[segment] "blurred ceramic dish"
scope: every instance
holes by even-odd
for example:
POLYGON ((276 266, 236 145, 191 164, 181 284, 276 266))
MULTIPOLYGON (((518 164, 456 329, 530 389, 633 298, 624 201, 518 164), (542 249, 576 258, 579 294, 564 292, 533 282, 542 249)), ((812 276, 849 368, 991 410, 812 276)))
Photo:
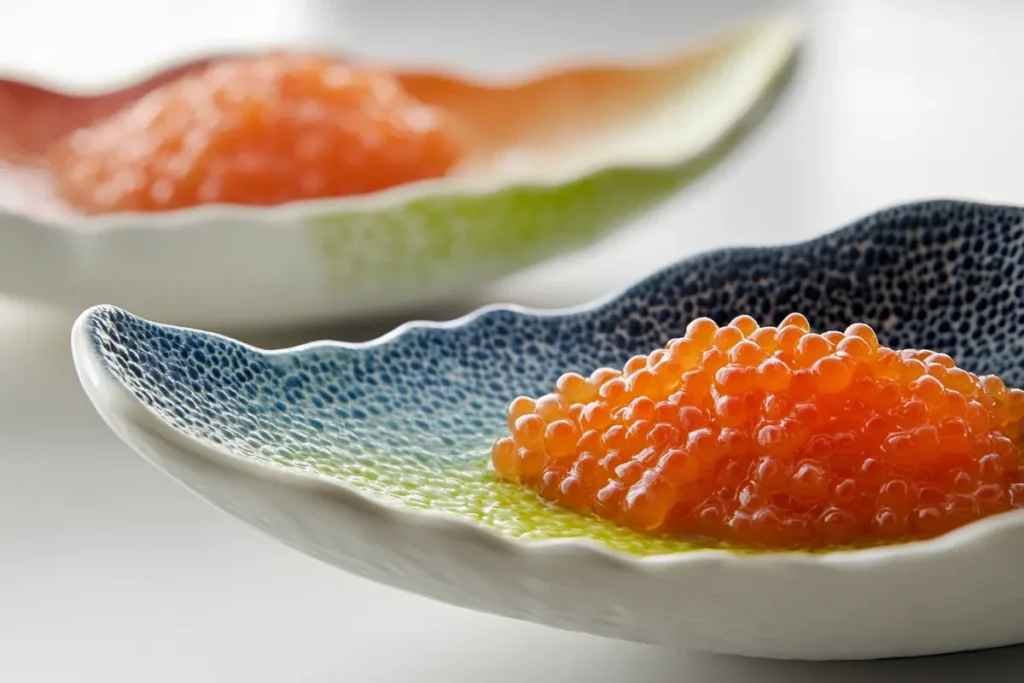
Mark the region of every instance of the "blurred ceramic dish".
POLYGON ((454 604, 563 628, 649 643, 775 658, 836 659, 922 655, 1024 642, 1024 511, 984 519, 934 540, 861 550, 740 554, 642 534, 544 504, 532 492, 494 480, 487 467, 490 444, 505 431, 505 409, 513 396, 542 394, 564 370, 614 366, 682 334, 688 321, 703 314, 726 321, 743 312, 776 324, 788 311, 803 311, 816 329, 839 329, 851 320, 867 321, 891 347, 944 350, 973 372, 1000 374, 1011 386, 1024 384, 1024 317, 1020 316, 1024 210, 954 202, 937 202, 892 208, 816 240, 791 246, 718 251, 683 261, 606 301, 574 311, 544 314, 521 309, 489 308, 448 324, 409 324, 369 344, 318 343, 279 352, 262 351, 213 334, 149 323, 110 306, 87 311, 74 327, 72 345, 79 377, 98 410, 115 432, 149 461, 208 501, 291 546, 350 572, 454 604))
MULTIPOLYGON (((640 70, 559 74, 510 90, 490 89, 428 74, 403 77, 408 87, 429 90, 434 101, 473 121, 482 134, 458 168, 448 178, 414 183, 359 197, 297 202, 272 208, 213 205, 159 214, 118 214, 85 218, 60 205, 36 171, 10 164, 0 179, 0 291, 77 310, 106 301, 169 322, 215 327, 284 325, 374 313, 438 301, 492 281, 505 274, 592 241, 703 173, 761 118, 791 70, 799 35, 797 27, 786 19, 757 22, 688 57, 640 70)), ((35 108, 7 116, 11 127, 22 124, 23 145, 45 148, 47 115, 105 106, 101 99, 81 100, 38 89, 17 101, 32 101, 35 108)))

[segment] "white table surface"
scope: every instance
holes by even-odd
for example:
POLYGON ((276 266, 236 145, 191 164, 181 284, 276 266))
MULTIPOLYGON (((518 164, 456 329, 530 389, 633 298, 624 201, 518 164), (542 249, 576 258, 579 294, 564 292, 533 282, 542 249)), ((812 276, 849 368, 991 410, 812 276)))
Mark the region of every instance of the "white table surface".
MULTIPOLYGON (((1019 681, 1024 663, 1024 648, 916 660, 828 664, 767 662, 662 650, 571 634, 449 607, 356 579, 281 546, 195 498, 139 459, 105 428, 78 387, 67 347, 72 317, 0 298, 0 681, 249 683, 493 681, 694 682, 1019 681)), ((810 43, 796 82, 762 130, 711 175, 639 225, 569 259, 524 273, 451 310, 424 312, 419 317, 448 317, 485 301, 574 304, 605 294, 680 256, 722 244, 783 242, 809 237, 888 204, 933 196, 1024 203, 1024 51, 1024 4, 994 1, 826 0, 813 7, 810 43)), ((243 336, 260 345, 280 346, 322 337, 357 339, 378 335, 399 320, 369 326, 243 336)), ((41 30, 44 1, 34 0, 35 11, 15 15, 26 35, 41 30)))

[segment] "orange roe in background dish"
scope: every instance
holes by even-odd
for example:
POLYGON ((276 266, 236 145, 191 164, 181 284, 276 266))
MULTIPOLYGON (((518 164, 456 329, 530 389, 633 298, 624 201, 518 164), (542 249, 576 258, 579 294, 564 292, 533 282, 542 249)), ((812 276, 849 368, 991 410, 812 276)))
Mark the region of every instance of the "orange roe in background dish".
POLYGON ((446 113, 422 103, 405 92, 399 80, 387 74, 344 64, 326 57, 273 54, 260 57, 221 61, 159 87, 107 118, 74 132, 51 150, 50 164, 60 195, 77 209, 86 213, 129 211, 163 211, 210 203, 273 205, 298 200, 363 194, 411 182, 445 175, 460 156, 453 125, 446 113))
POLYGON ((995 376, 978 377, 957 367, 948 355, 926 351, 897 351, 881 346, 870 326, 855 323, 845 330, 814 334, 804 316, 792 313, 777 327, 762 327, 745 315, 722 327, 706 317, 692 321, 685 336, 652 353, 631 358, 622 370, 600 369, 587 376, 563 374, 551 395, 515 398, 507 412, 510 434, 493 445, 492 462, 499 477, 531 487, 545 499, 582 513, 589 512, 636 530, 683 533, 753 547, 822 547, 931 538, 974 520, 1024 505, 1020 440, 1024 391, 1008 388, 995 376))

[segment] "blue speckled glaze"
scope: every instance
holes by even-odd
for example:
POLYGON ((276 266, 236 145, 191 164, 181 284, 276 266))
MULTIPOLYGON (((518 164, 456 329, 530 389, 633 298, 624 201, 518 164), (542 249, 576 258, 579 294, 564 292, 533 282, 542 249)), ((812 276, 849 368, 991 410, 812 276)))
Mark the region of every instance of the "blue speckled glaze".
POLYGON ((683 541, 639 535, 544 505, 528 492, 493 480, 485 465, 491 442, 505 430, 504 410, 514 396, 546 393, 563 371, 589 372, 602 365, 622 365, 632 354, 645 353, 682 334, 688 321, 703 314, 724 322, 741 313, 753 314, 762 324, 775 324, 790 311, 802 311, 817 329, 842 328, 854 320, 872 324, 883 343, 899 348, 928 348, 949 353, 967 370, 1001 375, 1010 385, 1024 385, 1024 223, 1021 209, 952 202, 933 202, 900 207, 879 213, 816 240, 793 246, 719 251, 690 258, 651 277, 602 307, 572 314, 545 315, 493 310, 454 327, 415 327, 385 341, 366 345, 325 344, 287 352, 263 352, 211 334, 151 324, 114 308, 96 308, 89 321, 90 334, 110 374, 163 419, 185 433, 245 457, 338 479, 399 504, 464 514, 516 537, 542 538, 593 534, 615 547, 641 553, 666 552, 686 547, 683 541))

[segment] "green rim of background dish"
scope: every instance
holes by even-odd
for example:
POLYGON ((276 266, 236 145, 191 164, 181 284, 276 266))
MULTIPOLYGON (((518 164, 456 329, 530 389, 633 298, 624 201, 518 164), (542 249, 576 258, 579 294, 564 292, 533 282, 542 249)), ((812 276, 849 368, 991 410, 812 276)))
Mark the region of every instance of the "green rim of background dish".
POLYGON ((372 210, 355 210, 310 218, 305 225, 323 259, 329 290, 345 297, 378 294, 382 288, 445 289, 492 281, 506 274, 590 243, 708 173, 745 139, 763 121, 791 79, 798 58, 795 50, 767 83, 760 98, 730 127, 700 153, 673 166, 658 168, 611 167, 558 186, 514 186, 479 195, 455 194, 421 197, 391 206, 372 210))

